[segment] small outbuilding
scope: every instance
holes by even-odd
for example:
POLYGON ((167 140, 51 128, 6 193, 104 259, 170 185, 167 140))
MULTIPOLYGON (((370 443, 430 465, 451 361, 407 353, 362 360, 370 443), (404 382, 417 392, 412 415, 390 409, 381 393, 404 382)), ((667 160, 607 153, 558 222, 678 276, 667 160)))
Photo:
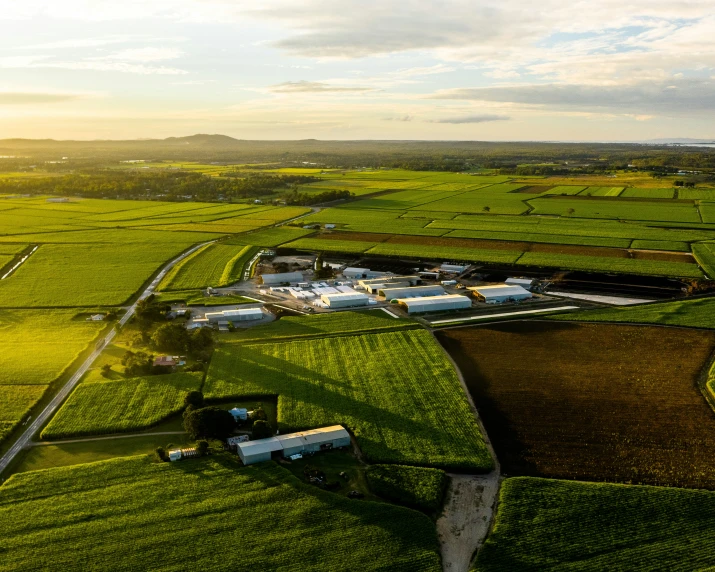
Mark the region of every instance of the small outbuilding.
POLYGON ((159 367, 176 367, 177 361, 171 356, 159 356, 154 359, 153 365, 159 367))
POLYGON ((246 421, 248 418, 248 410, 245 408, 239 408, 237 407, 230 410, 229 411, 236 421, 246 421))
POLYGON ((498 284, 493 285, 478 286, 469 288, 479 300, 489 303, 499 303, 529 299, 533 297, 532 293, 518 285, 498 284))

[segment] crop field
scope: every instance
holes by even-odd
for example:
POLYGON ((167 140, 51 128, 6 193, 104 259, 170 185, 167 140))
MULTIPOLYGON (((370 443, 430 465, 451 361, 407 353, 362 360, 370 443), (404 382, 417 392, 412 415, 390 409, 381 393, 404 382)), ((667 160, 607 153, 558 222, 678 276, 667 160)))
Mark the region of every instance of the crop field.
POLYGON ((470 230, 454 230, 445 235, 447 238, 462 238, 496 240, 540 243, 591 246, 613 247, 618 248, 627 248, 632 244, 630 239, 621 238, 574 236, 559 234, 551 234, 528 232, 506 232, 483 230, 484 231, 470 230))
POLYGON ((638 571, 661 570, 686 571, 708 569, 712 564, 715 553, 713 538, 715 531, 715 492, 644 486, 630 486, 573 482, 522 477, 507 479, 502 485, 494 529, 478 556, 474 570, 482 572, 524 570, 629 570, 638 571))
POLYGON ((420 327, 415 322, 402 318, 396 319, 379 310, 369 310, 367 311, 347 311, 334 313, 284 317, 269 324, 254 327, 228 334, 223 339, 232 342, 252 342, 265 340, 274 341, 296 338, 309 338, 360 332, 375 332, 420 327))
POLYGON ((378 243, 365 241, 349 240, 339 240, 315 238, 304 238, 282 245, 286 248, 292 248, 300 250, 335 252, 357 254, 361 254, 374 247, 378 243))
POLYGON ((2 568, 8 572, 31 569, 86 570, 89 562, 94 570, 183 569, 188 563, 195 569, 314 570, 338 570, 353 562, 360 570, 441 571, 435 528, 429 517, 418 512, 385 503, 353 501, 302 483, 286 470, 272 463, 241 468, 236 458, 216 454, 210 458, 173 463, 152 463, 147 456, 119 458, 115 460, 13 475, 0 489, 0 532, 3 549, 2 568))
POLYGON ((2 442, 17 424, 26 417, 30 410, 43 395, 47 388, 45 385, 21 385, 0 385, 0 442, 2 442))
MULTIPOLYGON (((620 196, 625 188, 621 187, 607 187, 591 186, 586 188, 578 194, 582 196, 620 196)), ((672 198, 672 195, 668 198, 672 198)))
POLYGON ((578 198, 538 198, 528 200, 534 208, 531 214, 540 215, 553 215, 577 217, 581 218, 637 220, 646 221, 701 222, 698 210, 692 203, 669 202, 665 203, 633 202, 616 199, 608 200, 576 197, 578 198))
POLYGON ((0 354, 0 435, 1 442, 13 428, 25 418, 30 409, 44 394, 50 384, 71 364, 85 347, 97 336, 105 325, 73 319, 74 311, 60 311, 0 310, 0 346, 3 350, 0 354))
POLYGON ((441 245, 432 246, 425 244, 413 244, 381 243, 366 251, 370 254, 386 256, 425 258, 443 258, 453 260, 460 260, 472 262, 493 263, 515 263, 521 254, 520 251, 475 249, 464 247, 441 245))
POLYGON ((683 199, 688 199, 710 201, 715 201, 715 189, 691 189, 680 188, 678 191, 678 198, 683 199))
POLYGON ((698 387, 699 376, 715 345, 715 332, 651 327, 545 322, 521 322, 477 328, 462 328, 439 332, 438 337, 460 366, 506 476, 515 475, 715 489, 715 416, 698 387))
POLYGON ((658 324, 687 327, 715 329, 715 298, 696 298, 649 304, 630 307, 616 307, 607 309, 582 311, 550 317, 555 320, 595 322, 603 322, 641 324, 658 324))
POLYGON ((219 347, 214 353, 204 387, 206 398, 278 396, 278 424, 281 432, 342 423, 353 431, 366 458, 373 462, 407 464, 487 472, 492 466, 492 462, 455 372, 439 346, 428 332, 421 330, 402 331, 266 344, 233 344, 219 347))
POLYGON ((189 391, 201 389, 203 373, 176 373, 93 383, 83 382, 77 387, 43 431, 41 437, 48 440, 74 437, 141 430, 152 426, 183 409, 185 396, 189 391))
POLYGON ((571 270, 584 270, 626 273, 644 275, 701 278, 702 274, 699 268, 685 257, 683 262, 629 258, 586 256, 540 252, 526 252, 516 263, 520 265, 543 267, 554 267, 571 270))
POLYGON ((268 247, 275 247, 288 242, 301 238, 314 232, 313 230, 307 229, 288 227, 277 227, 257 231, 227 240, 224 244, 241 244, 268 247))
POLYGON ((433 514, 437 513, 441 508, 449 480, 445 472, 439 469, 393 465, 372 465, 367 468, 366 475, 371 491, 380 496, 391 501, 433 514))
POLYGON ((692 245, 692 251, 694 256, 707 275, 712 279, 715 278, 715 243, 701 243, 692 245))
POLYGON ((159 290, 185 290, 202 288, 207 286, 220 287, 226 286, 241 279, 246 265, 258 251, 257 247, 215 243, 197 251, 172 268, 159 285, 159 290))
POLYGON ((28 244, 10 244, 6 243, 4 244, 0 243, 0 255, 16 255, 20 253, 28 247, 28 244))
POLYGON ((425 205, 441 200, 461 195, 453 191, 448 191, 434 190, 430 188, 421 190, 410 190, 383 194, 374 197, 363 199, 351 205, 355 208, 366 209, 395 209, 404 210, 425 205))
MULTIPOLYGON (((639 198, 671 199, 674 198, 675 189, 671 188, 655 188, 651 189, 635 188, 626 188, 620 195, 621 197, 628 198, 634 197, 639 198)), ((679 198, 686 198, 688 197, 683 197, 679 195, 679 198)))
POLYGON ((142 284, 168 260, 187 248, 192 242, 182 244, 161 243, 149 244, 44 244, 19 268, 7 279, 0 282, 0 305, 7 307, 57 307, 115 305, 123 304, 140 288, 142 284))
POLYGON ((579 194, 588 187, 582 186, 564 185, 561 185, 550 188, 546 194, 553 195, 575 195, 579 194))
POLYGON ((637 239, 632 242, 631 248, 635 249, 660 250, 686 252, 690 252, 690 246, 687 242, 671 241, 649 240, 643 240, 637 239))

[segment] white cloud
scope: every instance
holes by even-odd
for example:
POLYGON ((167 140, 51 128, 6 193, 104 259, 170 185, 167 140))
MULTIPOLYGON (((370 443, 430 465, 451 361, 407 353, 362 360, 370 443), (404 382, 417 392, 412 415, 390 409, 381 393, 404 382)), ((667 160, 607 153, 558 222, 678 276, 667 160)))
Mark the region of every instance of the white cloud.
POLYGON ((356 86, 342 86, 319 82, 299 81, 287 82, 271 86, 268 90, 273 93, 308 93, 312 94, 335 93, 360 93, 374 90, 373 88, 356 86))
POLYGON ((484 114, 480 115, 471 115, 452 117, 430 120, 431 123, 452 124, 471 124, 484 123, 496 121, 505 121, 511 119, 511 118, 507 116, 488 114, 484 114))

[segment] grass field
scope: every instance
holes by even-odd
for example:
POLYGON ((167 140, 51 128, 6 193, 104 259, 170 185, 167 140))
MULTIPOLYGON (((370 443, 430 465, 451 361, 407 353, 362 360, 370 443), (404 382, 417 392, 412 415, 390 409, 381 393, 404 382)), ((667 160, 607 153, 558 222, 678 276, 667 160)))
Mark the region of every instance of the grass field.
POLYGON ((715 489, 715 416, 697 385, 701 370, 715 346, 715 332, 634 326, 535 322, 521 322, 478 328, 461 328, 441 332, 437 335, 460 365, 505 474, 715 489))
POLYGON ((693 204, 676 202, 668 203, 630 202, 617 199, 611 200, 602 200, 576 197, 571 198, 537 198, 529 201, 534 207, 532 214, 546 214, 584 218, 653 221, 691 222, 696 223, 701 222, 697 208, 693 204))
POLYGON ((189 391, 201 389, 203 373, 177 373, 90 383, 86 382, 79 384, 42 432, 41 437, 48 440, 56 439, 142 430, 152 426, 183 409, 185 396, 189 391))
POLYGON ((710 569, 715 555, 715 492, 655 487, 573 482, 522 477, 508 479, 502 484, 494 529, 479 554, 473 570, 483 572, 538 570, 568 570, 591 571, 614 570, 648 571, 657 570, 685 571, 710 569))
POLYGON ((241 244, 268 247, 274 247, 303 237, 314 232, 314 230, 290 227, 277 227, 257 231, 242 235, 228 240, 225 244, 241 244))
POLYGON ((715 277, 715 243, 700 243, 692 245, 692 251, 694 256, 709 278, 714 279, 715 277))
POLYGON ((278 421, 281 432, 342 423, 353 431, 364 454, 372 462, 407 464, 479 471, 491 469, 492 462, 454 370, 430 334, 423 329, 266 344, 232 344, 216 348, 203 390, 206 398, 278 396, 278 421))
POLYGON ((222 243, 213 243, 197 251, 172 268, 159 285, 159 290, 181 290, 198 289, 209 286, 218 287, 226 286, 241 279, 246 265, 258 251, 257 247, 238 245, 230 245, 222 243))
POLYGON ((190 568, 206 570, 336 570, 354 566, 362 570, 441 571, 435 528, 428 517, 415 511, 383 503, 352 501, 301 483, 283 468, 271 463, 241 469, 236 457, 220 456, 177 463, 153 463, 144 456, 13 475, 0 489, 0 534, 3 549, 2 568, 7 571, 34 569, 93 570, 184 569, 190 561, 190 568))
POLYGON ((393 465, 370 465, 366 470, 367 481, 372 492, 388 500, 424 511, 430 514, 436 514, 440 511, 449 480, 445 472, 439 469, 393 465))

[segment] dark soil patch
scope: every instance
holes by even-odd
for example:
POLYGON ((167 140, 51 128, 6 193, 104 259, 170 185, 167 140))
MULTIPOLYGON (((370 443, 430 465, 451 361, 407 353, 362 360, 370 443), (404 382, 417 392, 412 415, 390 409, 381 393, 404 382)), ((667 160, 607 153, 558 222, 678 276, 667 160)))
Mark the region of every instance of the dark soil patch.
POLYGON ((715 416, 698 388, 698 378, 715 345, 715 332, 667 328, 596 324, 554 324, 536 321, 438 331, 437 337, 460 366, 505 474, 715 489, 715 416))

